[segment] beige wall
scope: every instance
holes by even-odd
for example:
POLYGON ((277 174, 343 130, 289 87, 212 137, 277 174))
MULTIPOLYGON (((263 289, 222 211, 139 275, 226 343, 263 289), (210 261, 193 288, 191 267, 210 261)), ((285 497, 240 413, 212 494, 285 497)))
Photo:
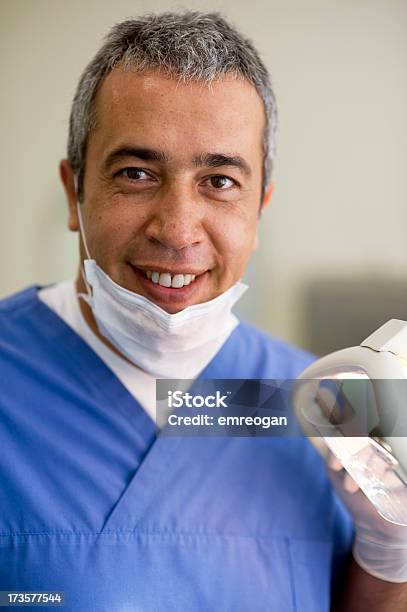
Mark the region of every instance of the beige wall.
MULTIPOLYGON (((247 275, 253 290, 242 308, 251 319, 288 340, 303 343, 302 293, 309 280, 320 275, 357 274, 368 279, 377 275, 406 278, 407 263, 407 3, 403 0, 275 0, 246 2, 236 1, 188 2, 189 8, 222 10, 239 28, 253 38, 271 70, 279 103, 280 119, 275 196, 261 223, 261 244, 247 275)), ((0 3, 1 92, 0 97, 0 261, 0 296, 30 284, 51 282, 75 274, 77 236, 67 233, 64 197, 58 180, 57 163, 64 156, 70 103, 79 74, 99 44, 101 37, 114 22, 151 10, 181 7, 180 3, 100 0, 8 0, 0 3)))

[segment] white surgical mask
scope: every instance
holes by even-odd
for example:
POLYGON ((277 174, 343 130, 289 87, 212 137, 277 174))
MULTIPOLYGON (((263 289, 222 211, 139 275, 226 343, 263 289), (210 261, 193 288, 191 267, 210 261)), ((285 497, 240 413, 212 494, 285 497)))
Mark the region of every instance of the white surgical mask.
POLYGON ((84 274, 88 293, 79 295, 90 305, 100 333, 111 342, 113 346, 130 361, 152 375, 165 378, 195 378, 214 356, 238 324, 238 320, 230 310, 248 288, 244 283, 238 282, 224 293, 207 302, 190 306, 175 314, 170 314, 145 297, 137 294, 115 283, 98 265, 91 257, 87 246, 79 204, 77 205, 82 238, 88 258, 84 262, 84 274))

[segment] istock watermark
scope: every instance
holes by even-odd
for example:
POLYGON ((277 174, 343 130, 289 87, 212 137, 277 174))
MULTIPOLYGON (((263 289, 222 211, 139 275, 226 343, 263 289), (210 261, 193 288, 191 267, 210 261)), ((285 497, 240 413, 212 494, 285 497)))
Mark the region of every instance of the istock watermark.
MULTIPOLYGON (((157 380, 157 402, 156 406, 157 428, 160 434, 166 436, 230 436, 287 435, 290 431, 290 410, 287 400, 289 391, 275 381, 215 379, 209 380, 165 380, 157 380), (282 430, 277 434, 272 431, 282 430)), ((293 435, 299 435, 296 430, 293 435)))

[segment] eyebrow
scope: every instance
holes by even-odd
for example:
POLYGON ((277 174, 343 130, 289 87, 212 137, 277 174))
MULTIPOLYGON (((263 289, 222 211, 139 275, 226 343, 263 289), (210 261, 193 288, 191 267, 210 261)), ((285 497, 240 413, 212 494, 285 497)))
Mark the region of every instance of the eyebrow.
MULTIPOLYGON (((109 170, 114 163, 126 157, 133 157, 145 161, 154 161, 162 163, 168 163, 170 159, 167 154, 161 151, 147 148, 140 148, 128 146, 124 146, 113 150, 107 157, 104 163, 105 170, 109 170)), ((246 177, 251 177, 251 168, 245 159, 236 155, 228 155, 220 153, 203 153, 193 159, 193 165, 198 168, 207 167, 215 168, 224 166, 238 168, 246 177)))
POLYGON ((104 166, 106 170, 110 169, 113 164, 125 157, 134 157, 146 161, 155 161, 163 163, 168 162, 169 160, 168 156, 163 152, 151 149, 130 147, 124 146, 126 147, 120 147, 112 151, 107 157, 104 163, 104 166))
POLYGON ((209 167, 213 168, 225 166, 234 167, 242 171, 242 173, 248 177, 251 175, 251 169, 248 163, 241 156, 231 156, 219 153, 204 153, 193 159, 194 167, 209 167))

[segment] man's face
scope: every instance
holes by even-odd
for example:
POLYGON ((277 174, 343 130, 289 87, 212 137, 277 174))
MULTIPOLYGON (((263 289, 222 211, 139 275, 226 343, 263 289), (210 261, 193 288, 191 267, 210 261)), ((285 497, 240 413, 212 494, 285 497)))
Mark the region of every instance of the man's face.
MULTIPOLYGON (((144 74, 116 69, 104 81, 96 97, 96 129, 89 135, 84 182, 84 199, 81 209, 87 242, 91 256, 116 283, 148 298, 170 313, 176 313, 191 305, 207 301, 224 292, 241 278, 255 244, 262 182, 262 142, 265 119, 261 99, 251 84, 239 79, 223 78, 206 87, 200 83, 183 84, 157 73, 144 74)), ((76 207, 70 204, 70 228, 78 230, 76 207)))

